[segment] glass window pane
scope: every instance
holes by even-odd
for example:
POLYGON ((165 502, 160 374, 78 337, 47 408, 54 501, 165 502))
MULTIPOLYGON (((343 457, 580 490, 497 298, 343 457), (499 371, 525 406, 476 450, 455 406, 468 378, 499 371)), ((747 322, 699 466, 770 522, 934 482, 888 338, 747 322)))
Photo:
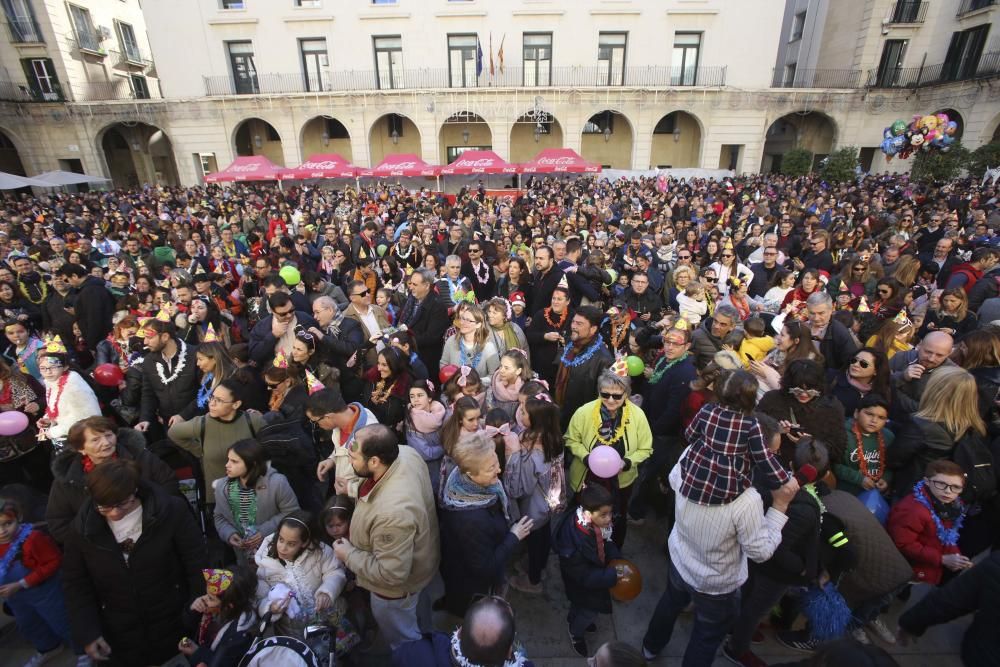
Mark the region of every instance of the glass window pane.
POLYGON ((475 47, 477 44, 477 35, 448 35, 448 43, 449 47, 475 47))
POLYGON ((552 36, 549 34, 525 34, 523 40, 525 46, 551 46, 552 40, 552 36))
POLYGON ((451 76, 450 85, 453 87, 462 87, 463 77, 463 69, 462 65, 463 61, 461 50, 450 50, 451 76))
POLYGON ((675 33, 674 46, 699 46, 701 41, 701 33, 679 33, 675 33))
POLYGON ((228 42, 229 53, 232 55, 253 55, 253 46, 251 42, 228 42))
POLYGON ((626 33, 601 33, 599 36, 599 46, 624 46, 626 43, 626 33))
POLYGON ((300 41, 302 50, 302 51, 307 53, 312 52, 319 52, 326 53, 326 39, 304 39, 300 41))
POLYGON ((401 49, 401 36, 383 36, 379 37, 375 37, 375 47, 378 49, 401 49))
POLYGON ((543 59, 538 62, 538 85, 545 86, 550 85, 550 81, 551 61, 547 59, 543 59))

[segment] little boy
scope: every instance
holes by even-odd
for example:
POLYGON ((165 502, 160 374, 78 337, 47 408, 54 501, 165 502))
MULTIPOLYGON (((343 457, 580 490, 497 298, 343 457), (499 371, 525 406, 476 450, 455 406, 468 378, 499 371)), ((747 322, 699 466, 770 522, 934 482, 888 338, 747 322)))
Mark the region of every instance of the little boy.
POLYGON ((684 318, 694 327, 698 325, 703 317, 707 314, 708 307, 705 286, 697 281, 693 281, 688 284, 683 293, 677 295, 680 316, 684 318))
POLYGON ((886 398, 876 393, 870 393, 862 399, 852 418, 846 420, 848 443, 841 462, 834 463, 833 472, 837 479, 837 488, 855 495, 874 488, 884 494, 889 491, 890 473, 885 466, 886 451, 894 442, 894 434, 886 427, 889 411, 889 405, 886 398))
POLYGON ((739 355, 743 363, 748 367, 751 361, 762 361, 775 346, 774 338, 766 335, 766 324, 761 318, 753 317, 744 322, 744 337, 739 349, 739 355))
POLYGON ((510 293, 509 297, 509 301, 511 305, 512 315, 511 321, 517 324, 523 329, 527 327, 529 317, 526 312, 526 297, 524 293, 520 291, 515 291, 510 293))
POLYGON ((568 512, 555 530, 555 550, 559 556, 560 568, 570 607, 568 616, 569 634, 573 648, 582 657, 590 656, 584 633, 596 631, 594 623, 599 613, 610 614, 612 610, 609 589, 617 584, 618 573, 610 562, 621 557, 619 550, 612 540, 613 499, 609 491, 601 486, 591 485, 583 488, 579 495, 579 506, 574 513, 568 512))

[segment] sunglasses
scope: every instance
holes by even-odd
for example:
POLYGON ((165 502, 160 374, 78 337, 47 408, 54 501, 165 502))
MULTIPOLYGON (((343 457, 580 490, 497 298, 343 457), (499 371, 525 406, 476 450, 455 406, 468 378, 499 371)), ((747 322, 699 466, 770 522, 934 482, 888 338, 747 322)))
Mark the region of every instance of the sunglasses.
POLYGON ((790 393, 797 397, 802 397, 817 398, 823 394, 820 390, 812 389, 806 389, 799 387, 794 387, 789 389, 790 393))
POLYGON ((720 256, 723 258, 732 258, 735 256, 732 254, 724 254, 720 256))
POLYGON ((867 361, 857 357, 852 359, 851 364, 860 366, 863 369, 868 369, 872 364, 867 361))
POLYGON ((600 392, 600 397, 607 400, 616 400, 614 401, 620 400, 624 397, 624 393, 600 392))
POLYGON ((716 277, 708 277, 706 276, 701 279, 705 281, 705 282, 712 283, 717 283, 719 279, 716 277))
POLYGON ((363 291, 352 294, 354 295, 351 296, 364 297, 370 294, 370 290, 366 289, 363 291))

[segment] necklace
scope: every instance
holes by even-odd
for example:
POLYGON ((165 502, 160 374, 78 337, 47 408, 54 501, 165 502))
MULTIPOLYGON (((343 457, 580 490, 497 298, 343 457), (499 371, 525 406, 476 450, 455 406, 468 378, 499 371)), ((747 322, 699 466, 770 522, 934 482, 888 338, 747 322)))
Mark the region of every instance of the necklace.
POLYGON ((852 431, 857 441, 857 453, 859 469, 863 476, 877 482, 882 478, 884 473, 885 449, 885 442, 881 430, 876 434, 878 446, 878 457, 879 469, 877 473, 870 473, 863 445, 863 435, 856 421, 855 421, 852 431))
POLYGON ((128 356, 124 351, 123 346, 115 339, 113 334, 109 334, 107 340, 118 356, 118 364, 123 371, 128 369, 128 356))
POLYGON ((546 322, 555 329, 561 330, 568 317, 568 310, 564 310, 560 315, 558 322, 553 322, 551 318, 552 307, 548 307, 543 310, 543 315, 546 322))
POLYGON ((602 421, 601 416, 601 400, 595 401, 595 409, 593 417, 596 427, 596 433, 595 440, 602 445, 611 446, 623 438, 629 415, 629 403, 626 401, 623 406, 617 429, 613 432, 609 438, 605 438, 600 434, 602 421))
POLYGON ((46 299, 48 291, 47 284, 43 281, 39 281, 39 287, 41 296, 38 300, 32 299, 25 283, 24 284, 19 278, 17 281, 20 293, 32 304, 39 305, 43 303, 46 299))
POLYGON ((156 362, 157 373, 163 385, 166 386, 176 380, 185 367, 187 346, 184 341, 178 339, 179 349, 177 353, 178 361, 177 367, 169 378, 165 376, 164 365, 162 362, 156 362))
POLYGON ((56 387, 56 392, 54 398, 51 396, 52 388, 48 387, 46 393, 46 417, 52 422, 56 422, 59 415, 59 403, 64 390, 69 378, 71 371, 67 371, 58 379, 56 387))
POLYGON ((382 404, 386 402, 391 392, 395 385, 395 381, 394 381, 386 387, 386 381, 382 378, 374 387, 371 394, 370 401, 375 404, 382 404))
POLYGON ((459 337, 457 338, 460 355, 460 366, 468 366, 474 369, 477 368, 481 360, 483 353, 483 349, 480 349, 470 361, 464 339, 460 334, 455 334, 459 337))
POLYGON ((626 316, 627 317, 611 318, 609 322, 610 337, 612 349, 617 351, 625 340, 630 326, 630 318, 626 316))
POLYGON ((473 271, 479 283, 485 285, 489 282, 490 274, 489 266, 484 262, 480 262, 479 268, 474 268, 473 271))
POLYGON ((20 552, 22 546, 29 536, 33 527, 31 523, 25 523, 20 526, 19 530, 4 556, 0 561, 0 580, 4 579, 9 571, 11 565, 20 552))
POLYGON ((925 481, 921 480, 914 487, 913 491, 915 500, 928 509, 935 524, 938 538, 943 546, 953 546, 957 544, 960 531, 962 527, 966 513, 966 508, 964 504, 960 499, 956 500, 960 508, 960 514, 954 521, 951 528, 945 528, 943 523, 924 493, 925 481))
POLYGON ((589 360, 604 344, 602 336, 598 334, 591 346, 581 353, 577 355, 572 359, 569 359, 569 354, 573 348, 572 346, 566 348, 563 353, 560 361, 562 365, 569 368, 573 368, 581 365, 589 360))
POLYGON ((654 371, 649 380, 649 384, 657 384, 666 372, 675 365, 687 359, 688 353, 685 352, 683 355, 673 360, 667 361, 665 356, 661 356, 654 367, 654 371))

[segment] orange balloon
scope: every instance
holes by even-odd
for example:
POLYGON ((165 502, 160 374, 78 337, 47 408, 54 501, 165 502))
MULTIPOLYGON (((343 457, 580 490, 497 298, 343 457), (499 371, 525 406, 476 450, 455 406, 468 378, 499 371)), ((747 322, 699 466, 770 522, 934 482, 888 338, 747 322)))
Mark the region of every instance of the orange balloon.
POLYGON ((640 594, 642 587, 642 577, 640 572, 634 563, 624 559, 616 559, 608 564, 618 569, 618 576, 617 583, 610 590, 611 596, 616 600, 622 602, 627 602, 633 600, 640 594))

